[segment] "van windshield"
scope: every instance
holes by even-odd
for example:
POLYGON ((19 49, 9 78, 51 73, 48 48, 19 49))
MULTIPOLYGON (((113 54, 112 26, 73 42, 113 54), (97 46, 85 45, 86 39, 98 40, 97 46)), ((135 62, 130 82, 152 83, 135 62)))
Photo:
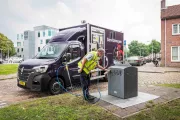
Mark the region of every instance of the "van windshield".
POLYGON ((44 48, 40 50, 40 51, 36 56, 37 59, 53 59, 59 57, 63 51, 65 49, 66 45, 65 43, 61 44, 63 43, 59 44, 61 43, 48 43, 44 48))

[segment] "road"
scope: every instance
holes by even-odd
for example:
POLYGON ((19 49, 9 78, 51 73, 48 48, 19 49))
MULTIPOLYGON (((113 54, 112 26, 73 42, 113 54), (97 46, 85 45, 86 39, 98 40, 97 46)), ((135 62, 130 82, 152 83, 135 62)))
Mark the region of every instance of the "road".
MULTIPOLYGON (((27 90, 22 89, 18 87, 17 88, 17 84, 16 79, 10 79, 8 80, 4 80, 0 81, 0 107, 3 105, 14 103, 26 100, 43 97, 48 96, 50 95, 46 92, 44 93, 36 92, 31 92, 27 90)), ((139 86, 150 85, 154 84, 169 83, 179 83, 180 85, 180 72, 178 73, 174 72, 166 73, 148 73, 138 72, 138 82, 139 86)), ((108 88, 108 83, 106 82, 100 82, 99 85, 101 90, 104 90, 108 88)), ((92 81, 92 86, 90 87, 90 91, 93 92, 93 91, 97 91, 96 81, 94 81, 93 83, 92 81)), ((139 67, 146 67, 149 69, 153 68, 153 65, 149 63, 148 64, 139 67)), ((79 86, 75 86, 77 87, 73 90, 76 90, 77 92, 82 94, 81 91, 80 84, 79 86)))

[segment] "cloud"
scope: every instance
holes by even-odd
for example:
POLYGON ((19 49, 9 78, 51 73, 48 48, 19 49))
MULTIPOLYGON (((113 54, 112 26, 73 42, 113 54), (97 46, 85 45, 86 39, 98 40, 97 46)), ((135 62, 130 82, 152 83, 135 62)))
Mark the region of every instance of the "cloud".
MULTIPOLYGON (((0 14, 2 15, 0 21, 0 31, 7 35, 7 36, 13 40, 17 39, 16 38, 16 34, 21 32, 25 30, 32 30, 34 26, 44 25, 48 25, 56 28, 60 28, 67 27, 80 24, 81 20, 85 20, 90 23, 115 30, 124 32, 124 37, 127 41, 127 44, 134 40, 138 40, 145 43, 152 39, 156 39, 160 41, 160 37, 161 33, 160 28, 160 0, 77 0, 79 1, 71 0, 53 0, 49 1, 39 0, 38 1, 34 0, 1 0, 3 4, 0 4, 0 14)), ((180 0, 167 0, 167 5, 180 4, 180 0)))

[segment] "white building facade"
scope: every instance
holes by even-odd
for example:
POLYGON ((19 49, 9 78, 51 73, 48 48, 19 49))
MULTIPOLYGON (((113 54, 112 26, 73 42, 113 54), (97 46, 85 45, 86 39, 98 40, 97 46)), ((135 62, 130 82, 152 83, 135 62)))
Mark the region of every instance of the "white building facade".
POLYGON ((17 34, 17 56, 20 57, 24 58, 24 60, 33 58, 49 41, 57 32, 58 34, 58 29, 51 27, 43 25, 42 26, 38 26, 34 27, 34 30, 33 31, 27 30, 23 32, 25 33, 21 34, 17 34))
POLYGON ((34 27, 35 37, 35 53, 36 55, 39 51, 40 52, 41 49, 48 43, 52 36, 54 36, 58 31, 58 29, 46 26, 36 26, 38 27, 34 27))
POLYGON ((25 58, 24 57, 24 33, 19 33, 21 34, 17 34, 17 42, 16 53, 18 54, 15 54, 19 57, 25 58))

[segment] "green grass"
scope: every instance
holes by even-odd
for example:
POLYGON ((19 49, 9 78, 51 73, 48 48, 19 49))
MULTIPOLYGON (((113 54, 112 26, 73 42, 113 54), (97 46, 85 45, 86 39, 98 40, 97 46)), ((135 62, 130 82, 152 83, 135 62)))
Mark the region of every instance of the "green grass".
POLYGON ((175 100, 163 105, 155 105, 155 106, 150 108, 149 110, 145 111, 142 112, 136 115, 134 115, 126 119, 127 120, 180 120, 180 99, 176 99, 178 100, 175 100))
POLYGON ((159 84, 158 86, 171 87, 176 88, 180 88, 180 84, 159 84))
POLYGON ((18 68, 18 64, 3 64, 1 65, 0 66, 0 75, 6 75, 16 73, 18 68))
POLYGON ((61 94, 63 95, 52 96, 44 98, 40 98, 35 100, 28 101, 21 103, 13 105, 0 109, 0 120, 117 120, 120 119, 109 112, 93 104, 88 103, 84 101, 82 97, 76 97, 72 95, 68 94, 61 94))

